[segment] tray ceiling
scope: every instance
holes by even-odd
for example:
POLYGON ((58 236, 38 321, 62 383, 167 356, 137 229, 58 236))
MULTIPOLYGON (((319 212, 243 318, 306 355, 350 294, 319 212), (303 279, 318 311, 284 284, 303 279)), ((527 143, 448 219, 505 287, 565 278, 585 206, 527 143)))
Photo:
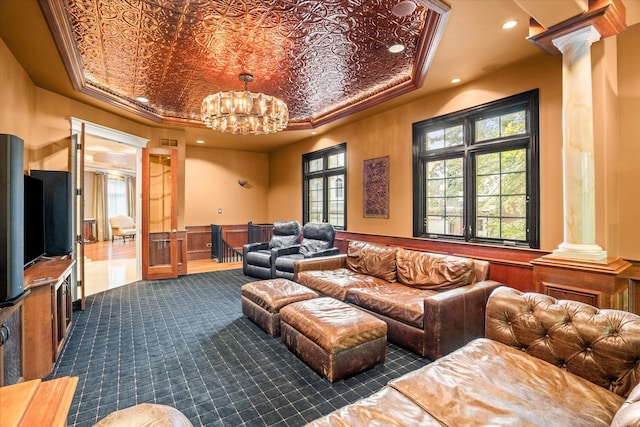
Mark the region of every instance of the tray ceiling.
POLYGON ((220 91, 243 90, 237 75, 246 72, 255 75, 255 81, 249 84, 249 91, 266 93, 283 99, 288 105, 290 113, 289 129, 314 128, 416 89, 422 85, 448 16, 449 8, 438 0, 415 0, 415 12, 400 17, 394 7, 400 2, 385 0, 328 1, 310 0, 245 0, 241 1, 169 0, 39 0, 75 89, 162 123, 176 123, 200 126, 200 106, 205 96, 220 91), (392 53, 387 49, 394 44, 404 44, 405 50, 399 53, 392 53), (137 101, 138 96, 148 98, 148 104, 137 101))

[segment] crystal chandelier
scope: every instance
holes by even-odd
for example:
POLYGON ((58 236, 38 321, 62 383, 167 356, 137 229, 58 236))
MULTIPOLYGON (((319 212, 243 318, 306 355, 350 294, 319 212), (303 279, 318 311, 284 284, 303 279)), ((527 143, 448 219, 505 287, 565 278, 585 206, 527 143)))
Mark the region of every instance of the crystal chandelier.
POLYGON ((255 78, 250 74, 244 73, 239 75, 239 79, 245 83, 243 92, 230 91, 222 92, 207 96, 203 101, 201 111, 202 119, 206 126, 214 130, 227 133, 247 135, 251 134, 255 135, 275 133, 283 130, 287 127, 289 115, 287 105, 278 98, 260 93, 249 92, 246 85, 255 78))

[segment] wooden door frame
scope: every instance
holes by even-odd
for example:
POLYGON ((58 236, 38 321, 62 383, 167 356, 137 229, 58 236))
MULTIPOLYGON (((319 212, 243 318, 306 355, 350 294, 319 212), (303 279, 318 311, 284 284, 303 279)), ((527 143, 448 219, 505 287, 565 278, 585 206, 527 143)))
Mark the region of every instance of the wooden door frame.
POLYGON ((142 229, 141 235, 142 247, 142 280, 148 280, 174 278, 178 278, 178 243, 177 239, 178 187, 178 152, 176 149, 164 148, 143 148, 142 153, 142 229), (149 213, 150 205, 150 188, 149 181, 150 177, 149 160, 149 155, 163 155, 170 156, 171 170, 171 204, 170 208, 171 224, 168 234, 170 247, 170 263, 169 267, 164 266, 160 267, 154 267, 150 265, 150 217, 149 213))

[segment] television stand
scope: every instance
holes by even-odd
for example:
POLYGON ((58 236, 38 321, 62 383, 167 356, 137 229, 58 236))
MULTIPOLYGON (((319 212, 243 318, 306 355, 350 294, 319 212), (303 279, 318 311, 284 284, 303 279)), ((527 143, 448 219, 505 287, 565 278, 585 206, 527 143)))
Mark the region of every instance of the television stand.
POLYGON ((66 257, 63 259, 59 258, 41 259, 24 271, 24 288, 31 291, 24 301, 24 334, 25 342, 29 343, 28 350, 23 352, 24 361, 24 380, 42 378, 50 374, 66 341, 67 336, 72 324, 73 298, 71 288, 71 276, 75 261, 66 257))

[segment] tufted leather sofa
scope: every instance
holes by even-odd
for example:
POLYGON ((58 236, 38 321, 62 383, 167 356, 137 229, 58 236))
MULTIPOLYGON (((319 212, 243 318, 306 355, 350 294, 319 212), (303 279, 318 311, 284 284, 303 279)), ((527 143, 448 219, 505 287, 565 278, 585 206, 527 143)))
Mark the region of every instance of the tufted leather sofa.
POLYGON ((631 427, 640 424, 640 316, 618 310, 601 310, 579 302, 558 300, 546 295, 521 292, 511 288, 499 287, 489 297, 486 312, 486 337, 477 339, 428 365, 389 382, 383 389, 366 398, 338 410, 309 424, 313 427, 336 425, 364 426, 375 425, 469 426, 546 426, 579 427, 594 426, 631 427))
POLYGON ((295 262, 294 281, 325 295, 350 303, 385 321, 388 327, 387 339, 431 359, 436 359, 460 347, 474 338, 484 336, 484 312, 488 296, 500 283, 486 280, 489 262, 459 257, 443 255, 357 241, 349 241, 346 254, 314 260, 299 260, 295 262))

